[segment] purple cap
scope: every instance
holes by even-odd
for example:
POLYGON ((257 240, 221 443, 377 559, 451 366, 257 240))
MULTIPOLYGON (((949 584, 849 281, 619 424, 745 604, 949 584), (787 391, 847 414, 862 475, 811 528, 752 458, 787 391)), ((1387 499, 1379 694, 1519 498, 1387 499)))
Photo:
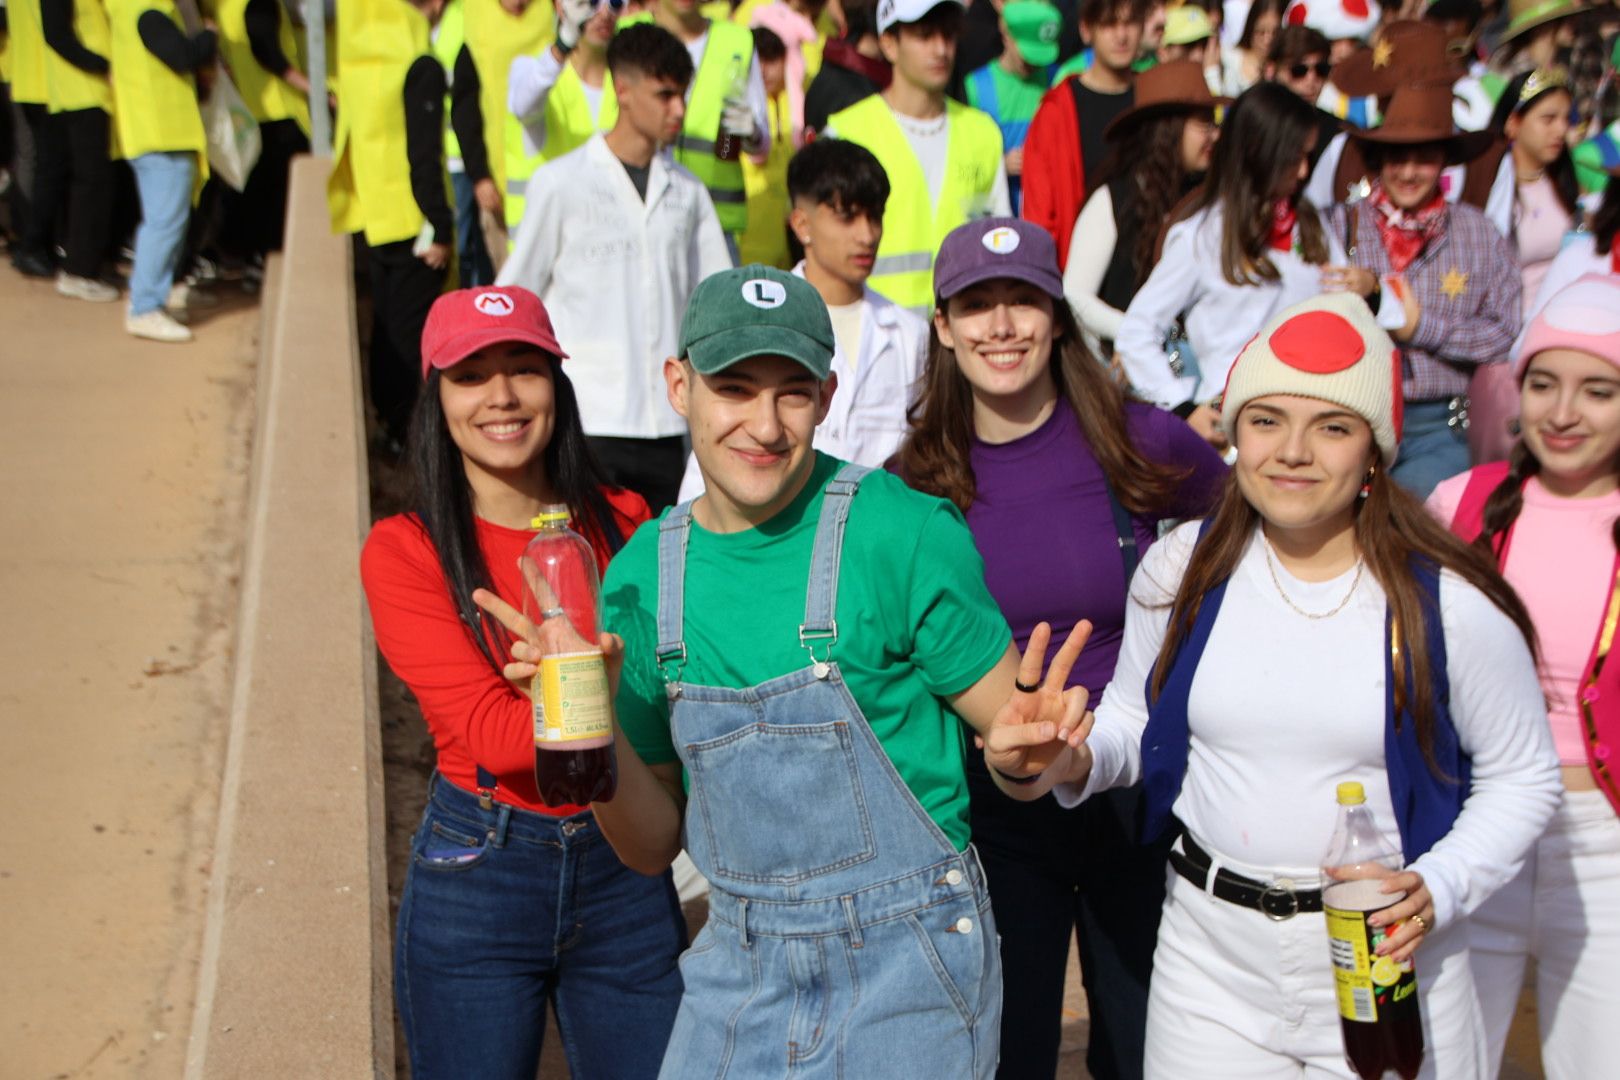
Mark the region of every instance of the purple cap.
POLYGON ((1018 218, 991 217, 970 222, 953 230, 942 243, 934 265, 934 285, 937 299, 944 300, 975 284, 989 280, 1010 278, 1033 284, 1058 300, 1064 296, 1055 243, 1049 233, 1039 226, 1018 218))

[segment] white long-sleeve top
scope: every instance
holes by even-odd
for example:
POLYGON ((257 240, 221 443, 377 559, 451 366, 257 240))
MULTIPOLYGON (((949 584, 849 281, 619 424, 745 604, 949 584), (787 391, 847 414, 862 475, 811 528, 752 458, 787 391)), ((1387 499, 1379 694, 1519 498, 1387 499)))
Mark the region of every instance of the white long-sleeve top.
MULTIPOLYGON (((1387 842, 1401 850, 1385 765, 1385 592, 1366 572, 1344 610, 1319 620, 1302 617, 1279 595, 1279 586, 1304 612, 1329 612, 1347 595, 1354 571, 1325 582, 1305 583, 1268 558, 1259 529, 1231 578, 1189 695, 1190 749, 1187 774, 1173 809, 1199 843, 1239 873, 1315 881, 1334 827, 1336 783, 1359 780, 1387 842)), ((1446 641, 1451 713, 1462 749, 1472 758, 1472 788, 1451 831, 1412 864, 1432 892, 1439 926, 1469 912, 1512 877, 1558 805, 1562 788, 1534 660, 1513 622, 1465 580, 1447 571, 1441 576, 1440 607, 1446 641)), ((1198 523, 1186 523, 1148 551, 1132 586, 1119 664, 1099 706, 1089 742, 1096 763, 1084 788, 1059 785, 1058 801, 1069 806, 1097 791, 1136 783, 1141 775, 1140 741, 1147 719, 1146 681, 1162 644, 1173 599, 1197 541, 1198 523)))
POLYGON ((711 201, 701 181, 660 153, 651 162, 645 202, 600 133, 582 146, 538 169, 529 187, 524 215, 497 284, 527 287, 543 300, 568 359, 567 369, 576 392, 585 431, 591 435, 652 438, 683 434, 685 424, 668 402, 661 370, 663 361, 677 352, 680 321, 691 293, 702 279, 733 265, 711 201))
MULTIPOLYGON (((1223 392, 1231 366, 1241 348, 1280 310, 1321 293, 1321 266, 1310 264, 1294 252, 1265 252, 1279 273, 1279 280, 1239 286, 1227 282, 1221 271, 1222 208, 1218 205, 1196 212, 1168 229, 1160 261, 1135 295, 1115 336, 1115 353, 1137 394, 1167 410, 1187 402, 1207 403, 1223 392), (1174 320, 1185 313, 1184 326, 1199 368, 1198 376, 1173 374, 1163 345, 1174 320)), ((1324 226, 1331 264, 1346 262, 1342 243, 1324 226)))
MULTIPOLYGON (((827 418, 814 430, 813 448, 843 460, 879 468, 897 451, 908 430, 907 411, 919 391, 929 340, 929 325, 921 318, 867 287, 861 301, 861 328, 857 363, 851 364, 841 345, 835 345, 831 370, 838 380, 827 418)), ((694 454, 690 454, 678 494, 682 502, 704 493, 704 482, 694 454)), ((803 278, 802 262, 792 272, 803 278)))
POLYGON ((1063 272, 1064 292, 1091 347, 1095 349, 1100 341, 1114 341, 1126 314, 1103 300, 1099 294, 1118 241, 1117 227, 1110 188, 1104 185, 1095 190, 1085 203, 1074 225, 1069 251, 1069 260, 1063 272))

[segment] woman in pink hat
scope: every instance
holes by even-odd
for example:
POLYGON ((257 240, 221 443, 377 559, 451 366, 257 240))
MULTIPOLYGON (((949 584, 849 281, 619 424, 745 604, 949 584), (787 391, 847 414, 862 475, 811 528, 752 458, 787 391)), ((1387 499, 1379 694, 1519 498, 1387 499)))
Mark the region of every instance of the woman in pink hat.
POLYGON ((1562 769, 1563 790, 1560 808, 1519 874, 1475 912, 1472 957, 1490 1043, 1492 1073, 1499 1064, 1529 958, 1535 957, 1542 1064, 1550 1080, 1575 1080, 1613 1074, 1614 1058, 1607 1029, 1615 1017, 1614 975, 1620 967, 1620 664, 1606 664, 1620 613, 1620 276, 1594 274, 1581 278, 1553 297, 1528 328, 1515 365, 1521 384, 1521 440, 1507 462, 1483 465, 1438 487, 1429 507, 1458 534, 1495 558, 1529 610, 1539 636, 1547 721, 1562 769))
POLYGON ((547 806, 538 793, 534 772, 533 708, 528 695, 502 677, 502 663, 511 642, 474 601, 490 592, 520 608, 524 590, 517 563, 532 535, 531 522, 547 504, 566 504, 575 530, 590 540, 601 569, 649 513, 639 495, 608 486, 586 443, 573 390, 549 316, 535 294, 517 287, 488 287, 450 292, 434 302, 424 329, 422 379, 407 446, 414 479, 409 511, 378 521, 362 549, 361 572, 379 649, 416 698, 435 744, 436 762, 420 827, 415 835, 396 926, 395 997, 414 1078, 532 1078, 538 1066, 548 1001, 554 1009, 574 1075, 652 1076, 658 1068, 682 990, 676 960, 687 939, 669 873, 649 878, 629 870, 615 856, 586 806, 547 806))
POLYGON ((1033 775, 1066 806, 1139 781, 1145 794, 1145 836, 1179 831, 1172 850, 1148 1005, 1146 1075, 1150 1080, 1354 1077, 1347 1062, 1321 890, 1337 878, 1321 866, 1334 831, 1336 785, 1359 781, 1388 847, 1403 854, 1406 867, 1382 880, 1387 905, 1369 916, 1388 935, 1375 951, 1396 966, 1416 955, 1426 1055, 1417 1077, 1474 1080, 1487 1075, 1484 1032, 1468 956, 1470 912, 1513 874, 1556 807, 1558 775, 1535 672, 1530 619, 1487 555, 1450 536, 1390 475, 1402 419, 1394 348, 1359 297, 1337 292, 1290 307, 1270 319, 1235 359, 1221 417, 1238 457, 1211 517, 1177 528, 1147 552, 1132 584, 1120 659, 1091 723, 1053 733, 1014 725, 991 730, 985 759, 1008 775, 1033 775))

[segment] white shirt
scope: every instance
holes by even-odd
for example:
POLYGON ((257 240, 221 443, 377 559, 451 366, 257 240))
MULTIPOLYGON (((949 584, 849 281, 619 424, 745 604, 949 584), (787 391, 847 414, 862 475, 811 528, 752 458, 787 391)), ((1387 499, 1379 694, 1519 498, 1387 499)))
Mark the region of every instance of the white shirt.
MULTIPOLYGON (((838 380, 827 418, 814 430, 813 447, 843 460, 879 468, 894 454, 908 431, 906 412, 919 391, 929 339, 928 326, 921 318, 868 288, 863 291, 859 358, 852 368, 842 348, 835 348, 831 370, 838 380)), ((695 456, 690 454, 678 497, 683 502, 702 494, 705 486, 695 456)), ((793 272, 803 278, 803 262, 793 272)))
POLYGON ((1089 346, 1095 351, 1102 341, 1114 341, 1126 314, 1106 302, 1098 295, 1113 257, 1118 239, 1110 187, 1104 185, 1097 188, 1087 200, 1077 218, 1072 232, 1068 261, 1063 274, 1064 294, 1074 311, 1089 346))
MULTIPOLYGON (((1274 562, 1275 582, 1258 529, 1229 583, 1189 695, 1190 749, 1187 774, 1173 809, 1199 843, 1241 874, 1317 880, 1336 817, 1334 786, 1343 779, 1360 781, 1387 842, 1401 850, 1385 764, 1385 593, 1365 571, 1349 603, 1334 616, 1312 620, 1297 613, 1279 594, 1279 584, 1299 609, 1327 613, 1346 596, 1354 571, 1327 582, 1303 583, 1274 562)), ((1472 788, 1451 831, 1412 864, 1432 891, 1439 926, 1467 913, 1512 877, 1558 805, 1562 787, 1532 655, 1512 621, 1463 579, 1446 570, 1439 585, 1452 719, 1472 766, 1472 788)), ((1180 527, 1147 552, 1132 586, 1119 664, 1098 708, 1089 743, 1096 762, 1086 786, 1059 785, 1058 801, 1071 806, 1096 791, 1137 783, 1141 774, 1140 742, 1148 716, 1145 687, 1164 637, 1173 597, 1196 544, 1199 522, 1180 527)))
POLYGON ((524 286, 539 295, 552 319, 560 343, 570 356, 566 367, 576 391, 585 431, 591 435, 650 438, 682 434, 686 425, 668 403, 661 371, 663 361, 677 352, 680 321, 690 295, 702 279, 732 265, 712 203, 700 180, 661 153, 651 160, 645 203, 601 134, 595 134, 583 146, 537 169, 529 187, 525 212, 498 284, 524 286))
POLYGON ((1599 255, 1596 251, 1596 237, 1590 233, 1580 233, 1568 239, 1559 253, 1553 260, 1530 306, 1511 355, 1517 358, 1524 336, 1533 320, 1556 294, 1579 278, 1590 273, 1613 274, 1611 255, 1599 255))
MULTIPOLYGON (((1277 311, 1321 293, 1321 269, 1292 252, 1265 251, 1279 274, 1279 280, 1239 286, 1226 281, 1221 270, 1222 213, 1219 205, 1194 214, 1168 229, 1160 261, 1134 297, 1115 336, 1115 352, 1138 395, 1162 408, 1171 408, 1188 401, 1207 403, 1223 392, 1231 365, 1240 350, 1277 311), (1173 374, 1162 345, 1175 319, 1185 313, 1184 324, 1199 370, 1199 376, 1173 374)), ((1330 263, 1344 264, 1346 258, 1338 239, 1325 227, 1330 263)))

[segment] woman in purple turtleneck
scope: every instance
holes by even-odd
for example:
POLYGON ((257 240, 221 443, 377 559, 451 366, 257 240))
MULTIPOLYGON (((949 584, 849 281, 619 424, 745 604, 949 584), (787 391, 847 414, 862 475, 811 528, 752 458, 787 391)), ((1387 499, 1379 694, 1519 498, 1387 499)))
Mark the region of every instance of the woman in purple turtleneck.
MULTIPOLYGON (((1046 231, 1016 219, 987 219, 961 226, 946 238, 935 263, 934 337, 910 435, 894 465, 912 487, 948 499, 964 512, 985 563, 986 580, 1022 648, 1037 622, 1050 622, 1056 644, 1079 619, 1095 626, 1069 682, 1088 688, 1094 706, 1113 673, 1123 631, 1127 580, 1162 519, 1200 517, 1218 494, 1226 468, 1209 445, 1175 415, 1128 399, 1086 349, 1063 293, 1054 244, 1046 231)), ((969 755, 973 839, 983 862, 1002 943, 1005 992, 999 1077, 1052 1076, 1056 1072, 1069 935, 1077 931, 1091 1018, 1088 1068, 1097 1078, 1141 1077, 1148 981, 1165 885, 1166 845, 1139 845, 1134 787, 1065 812, 1050 798, 1022 804, 999 793, 978 755, 969 755)))

